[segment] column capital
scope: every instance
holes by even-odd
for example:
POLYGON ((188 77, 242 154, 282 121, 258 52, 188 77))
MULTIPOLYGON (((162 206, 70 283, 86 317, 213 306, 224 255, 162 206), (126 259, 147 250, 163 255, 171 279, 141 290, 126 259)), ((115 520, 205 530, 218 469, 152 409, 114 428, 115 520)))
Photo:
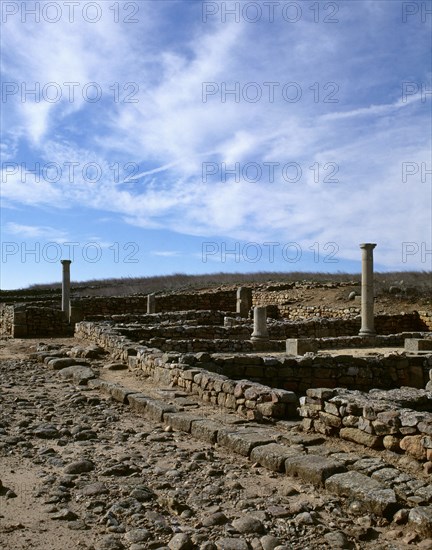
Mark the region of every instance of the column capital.
POLYGON ((375 243, 362 243, 359 245, 361 249, 372 250, 378 245, 375 243))
POLYGON ((72 263, 72 261, 70 260, 61 260, 61 264, 63 265, 67 265, 72 263))

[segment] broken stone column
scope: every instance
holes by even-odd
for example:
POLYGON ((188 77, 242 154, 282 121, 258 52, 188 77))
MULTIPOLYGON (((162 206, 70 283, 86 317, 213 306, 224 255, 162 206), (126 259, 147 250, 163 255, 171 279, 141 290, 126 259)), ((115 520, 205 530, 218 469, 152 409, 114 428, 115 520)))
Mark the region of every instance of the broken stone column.
POLYGON ((359 245, 362 250, 362 269, 361 292, 361 328, 359 334, 361 336, 366 336, 375 335, 374 320, 374 294, 373 271, 373 250, 377 245, 373 243, 364 243, 359 245))
POLYGON ((152 293, 147 296, 147 313, 150 314, 155 313, 156 311, 155 294, 152 293))
POLYGON ((61 260, 62 268, 63 268, 62 275, 62 310, 65 314, 68 323, 70 320, 70 268, 71 260, 61 260))
POLYGON ((268 340, 269 336, 267 328, 267 311, 265 306, 256 306, 253 311, 254 313, 254 329, 251 337, 251 341, 268 340))
POLYGON ((242 317, 247 318, 250 310, 252 306, 252 289, 244 287, 238 287, 237 292, 236 313, 242 317))

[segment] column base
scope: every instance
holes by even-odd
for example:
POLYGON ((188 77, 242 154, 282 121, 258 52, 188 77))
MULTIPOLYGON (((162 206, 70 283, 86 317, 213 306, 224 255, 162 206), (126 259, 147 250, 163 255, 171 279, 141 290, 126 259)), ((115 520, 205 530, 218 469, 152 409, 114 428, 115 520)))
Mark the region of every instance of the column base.
POLYGON ((359 333, 359 336, 376 336, 376 332, 374 330, 368 329, 361 329, 359 333))
POLYGON ((251 341, 269 341, 269 336, 256 335, 252 335, 251 337, 251 341))

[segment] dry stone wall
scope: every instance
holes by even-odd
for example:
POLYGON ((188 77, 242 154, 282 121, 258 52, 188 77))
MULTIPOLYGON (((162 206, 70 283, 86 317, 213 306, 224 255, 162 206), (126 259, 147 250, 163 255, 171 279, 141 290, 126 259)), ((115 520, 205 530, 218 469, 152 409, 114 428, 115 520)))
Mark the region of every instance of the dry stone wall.
POLYGON ((113 358, 126 361, 131 369, 138 369, 162 384, 173 384, 197 395, 204 401, 229 409, 234 410, 250 419, 258 419, 263 417, 286 418, 296 416, 296 410, 299 400, 294 392, 281 389, 275 389, 260 383, 249 380, 234 380, 228 375, 212 372, 207 369, 206 354, 182 354, 177 352, 165 353, 158 349, 142 346, 130 340, 125 336, 118 333, 115 328, 106 323, 81 322, 76 325, 76 336, 89 340, 109 351, 113 358))
POLYGON ((0 304, 0 335, 7 335, 12 336, 13 331, 14 311, 14 306, 4 304, 0 304))
MULTIPOLYGON (((153 368, 151 361, 149 367, 147 356, 154 354, 158 357, 175 358, 175 362, 194 368, 199 368, 235 379, 247 378, 261 384, 302 394, 309 388, 322 386, 331 387, 345 386, 352 389, 367 390, 372 387, 388 389, 406 385, 420 388, 424 388, 428 379, 429 363, 428 357, 420 355, 395 353, 385 356, 376 356, 354 357, 350 355, 341 355, 337 356, 308 354, 302 357, 297 357, 280 354, 275 356, 247 355, 241 352, 253 350, 253 343, 248 340, 221 340, 189 338, 184 340, 158 337, 137 341, 129 337, 134 334, 125 327, 107 323, 82 322, 76 325, 76 336, 82 337, 102 346, 116 358, 128 359, 129 355, 141 357, 139 364, 144 370, 153 368), (221 353, 226 346, 226 353, 221 353)), ((404 337, 413 337, 414 333, 408 333, 402 336, 398 335, 380 338, 387 345, 403 344, 404 337)), ((158 362, 158 368, 169 370, 169 363, 164 362, 162 367, 158 362)), ((276 346, 285 347, 285 341, 271 342, 276 346)), ((342 339, 344 345, 348 344, 347 339, 342 339)), ((197 330, 206 327, 190 327, 197 330)), ((209 327, 214 330, 221 327, 209 327)))
POLYGON ((73 327, 67 323, 62 311, 57 309, 33 306, 24 306, 13 308, 13 324, 8 326, 11 331, 10 335, 15 338, 49 336, 73 336, 73 327))
MULTIPOLYGON (((218 291, 220 292, 196 293, 181 293, 161 295, 155 295, 155 311, 157 312, 196 310, 204 310, 235 311, 236 307, 236 291, 218 291)), ((147 313, 147 294, 142 296, 116 297, 90 297, 76 298, 72 300, 72 306, 80 310, 81 319, 89 319, 101 315, 106 316, 110 315, 130 313, 133 314, 143 314, 147 313)))
POLYGON ((420 319, 425 328, 422 330, 428 331, 432 331, 432 312, 424 311, 420 311, 419 314, 420 319))
POLYGON ((378 449, 386 448, 397 453, 407 453, 419 461, 432 460, 432 393, 407 387, 384 392, 377 390, 372 390, 367 393, 355 392, 344 389, 315 388, 307 390, 306 396, 300 398, 299 413, 303 417, 302 424, 304 430, 338 437, 378 449))
MULTIPOLYGON (((253 290, 253 305, 266 305, 268 316, 276 319, 282 317, 291 321, 291 325, 285 323, 284 329, 269 325, 271 339, 309 337, 318 338, 357 335, 360 329, 360 309, 356 307, 333 308, 326 306, 303 306, 289 303, 287 291, 253 290)), ((94 320, 121 315, 142 316, 147 314, 147 295, 104 297, 85 297, 71 299, 71 324, 83 320, 94 320)), ((220 290, 218 291, 160 294, 155 295, 155 311, 160 313, 193 310, 207 310, 235 315, 236 305, 236 290, 220 290)), ((48 329, 47 335, 64 335, 66 329, 60 324, 56 333, 53 323, 58 318, 61 300, 53 301, 53 296, 48 294, 45 300, 12 306, 19 307, 19 322, 11 323, 11 311, 6 309, 8 304, 3 304, 0 313, 0 328, 3 334, 12 335, 12 324, 21 326, 16 332, 26 334, 21 308, 38 307, 41 311, 29 313, 30 324, 27 328, 27 335, 32 336, 44 335, 40 332, 45 324, 48 329), (48 314, 48 308, 54 311, 48 314)), ((375 326, 378 334, 393 334, 408 331, 432 331, 432 312, 414 312, 400 315, 376 315, 375 326)), ((203 343, 200 349, 207 349, 203 343)), ((219 321, 213 324, 223 324, 219 321)), ((144 323, 143 318, 138 321, 144 323)))

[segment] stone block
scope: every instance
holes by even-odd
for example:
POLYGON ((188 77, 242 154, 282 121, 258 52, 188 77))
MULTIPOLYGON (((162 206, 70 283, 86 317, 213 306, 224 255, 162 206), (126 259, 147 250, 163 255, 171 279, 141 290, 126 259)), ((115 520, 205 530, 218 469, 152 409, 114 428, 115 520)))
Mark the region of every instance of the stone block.
POLYGON ((129 404, 129 395, 140 393, 136 390, 133 390, 117 384, 112 384, 109 390, 109 392, 112 398, 117 401, 124 404, 129 404))
POLYGON ((96 389, 100 389, 101 386, 103 382, 102 380, 98 378, 94 378, 94 379, 89 380, 87 386, 88 384, 88 387, 96 389))
POLYGON ((324 410, 325 412, 336 416, 340 416, 339 409, 337 405, 333 403, 329 402, 325 402, 324 405, 324 410))
POLYGON ((74 383, 78 385, 86 385, 88 381, 96 377, 95 373, 91 368, 79 365, 73 365, 62 369, 58 372, 59 376, 67 380, 68 379, 73 380, 74 383))
POLYGON ((278 403, 267 402, 263 403, 260 403, 255 406, 258 412, 267 417, 279 418, 283 418, 287 417, 286 412, 286 405, 283 403, 278 403))
POLYGON ((408 517, 408 523, 420 536, 428 538, 432 538, 432 506, 419 506, 410 510, 408 517))
POLYGON ((218 431, 222 429, 222 425, 210 420, 199 420, 191 424, 191 433, 193 437, 197 438, 212 444, 216 443, 218 431))
POLYGON ((347 471, 344 464, 337 460, 322 456, 310 454, 311 455, 299 455, 287 458, 285 462, 285 471, 287 475, 299 477, 304 481, 316 485, 316 486, 323 485, 326 479, 335 474, 347 471))
POLYGON ((191 429, 192 422, 204 419, 200 416, 185 412, 178 412, 176 413, 165 413, 163 419, 165 424, 172 427, 174 430, 186 432, 190 433, 191 429))
POLYGON ((294 392, 286 390, 280 389, 273 389, 272 392, 272 401, 275 401, 288 404, 289 403, 293 404, 298 405, 299 401, 298 397, 297 396, 294 392))
POLYGON ((275 438, 270 435, 268 431, 248 430, 237 430, 235 431, 224 429, 218 432, 217 439, 218 444, 219 444, 238 454, 245 456, 249 456, 253 448, 260 445, 263 445, 274 442, 275 438))
POLYGON ((199 369, 189 369, 187 370, 186 370, 181 373, 181 377, 185 380, 194 380, 195 375, 201 374, 203 370, 199 369))
POLYGON ((404 342, 404 349, 409 352, 413 352, 432 351, 432 339, 426 339, 406 338, 404 342))
POLYGON ((363 417, 360 417, 359 420, 358 425, 358 429, 369 434, 373 434, 374 432, 373 426, 371 420, 368 420, 363 417))
POLYGON ((133 410, 138 413, 143 414, 145 414, 149 398, 147 397, 143 394, 139 393, 135 393, 128 396, 128 401, 131 408, 133 410))
POLYGON ((296 339, 294 338, 290 338, 286 340, 286 355, 303 355, 308 352, 316 353, 318 348, 317 343, 312 339, 300 338, 296 339))
POLYGON ((145 415, 150 418, 159 422, 163 421, 164 415, 165 413, 169 413, 178 412, 178 408, 173 405, 169 405, 162 401, 152 399, 148 399, 147 404, 145 410, 145 415))
POLYGON ((294 454, 298 454, 298 451, 294 451, 289 447, 275 443, 270 443, 270 444, 258 446, 252 449, 250 456, 250 460, 255 463, 255 462, 275 472, 283 472, 285 468, 284 464, 286 459, 294 454))
POLYGON ((342 423, 342 419, 338 416, 325 412, 319 412, 319 417, 322 422, 328 426, 334 427, 337 428, 341 427, 342 423))
POLYGON ((329 388, 310 388, 306 390, 306 395, 311 398, 323 400, 328 400, 332 398, 336 394, 336 390, 329 388))
POLYGON ((328 478, 325 482, 325 488, 330 491, 338 495, 356 499, 361 501, 367 511, 374 513, 380 516, 391 517, 396 510, 398 506, 395 492, 391 489, 387 489, 382 483, 363 474, 355 471, 351 471, 346 473, 338 473, 328 478))
POLYGON ((87 361, 74 358, 53 358, 48 361, 48 366, 54 370, 60 370, 73 365, 89 366, 89 363, 87 361))
POLYGON ((382 437, 375 435, 367 433, 356 428, 345 427, 340 429, 339 435, 343 439, 364 445, 365 446, 378 449, 382 448, 382 437))
POLYGON ((422 460, 426 458, 426 449, 423 445, 423 435, 409 435, 404 437, 400 441, 400 448, 410 455, 418 460, 422 460))

